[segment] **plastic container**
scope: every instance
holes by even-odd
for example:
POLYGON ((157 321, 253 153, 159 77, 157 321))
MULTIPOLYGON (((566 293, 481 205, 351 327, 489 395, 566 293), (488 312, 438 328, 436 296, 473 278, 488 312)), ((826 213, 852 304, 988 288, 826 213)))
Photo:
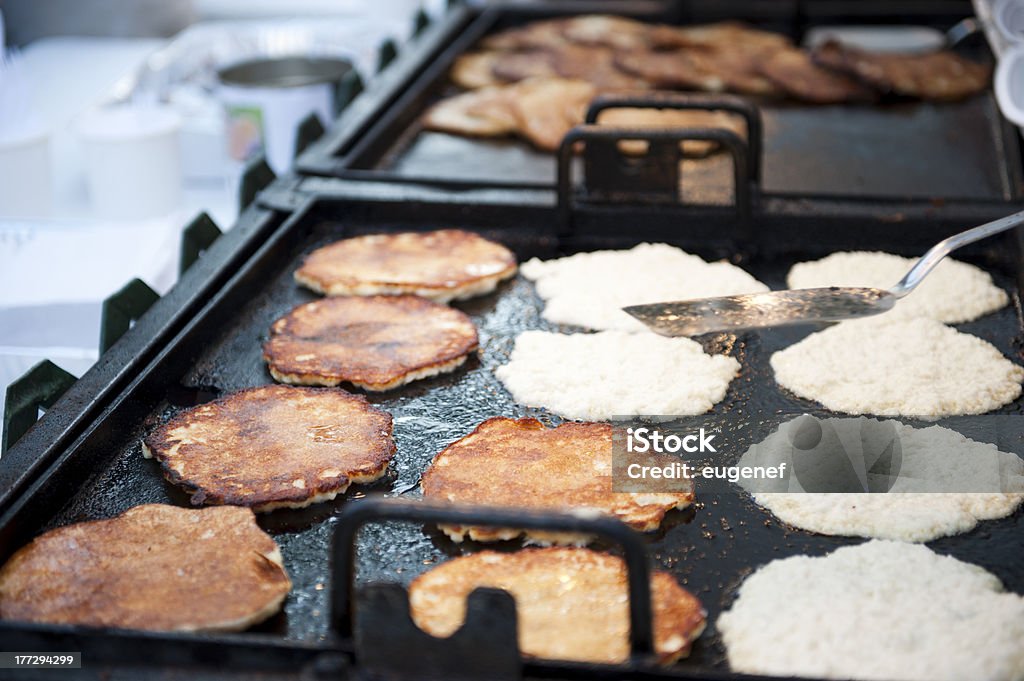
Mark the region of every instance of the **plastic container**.
POLYGON ((180 116, 170 108, 155 106, 122 106, 102 108, 88 113, 78 123, 78 133, 83 144, 89 190, 96 217, 119 220, 142 219, 167 215, 180 207, 182 200, 182 184, 179 133, 181 125, 180 116))
POLYGON ((224 107, 226 119, 225 130, 229 156, 236 161, 245 161, 263 151, 271 168, 279 175, 290 167, 294 156, 296 131, 300 123, 311 113, 316 113, 325 124, 334 119, 337 84, 352 68, 351 63, 344 59, 326 58, 285 57, 248 61, 220 69, 218 95, 224 107))
POLYGON ((49 137, 42 128, 30 130, 0 132, 0 187, 0 218, 43 218, 50 215, 53 202, 53 183, 49 137))

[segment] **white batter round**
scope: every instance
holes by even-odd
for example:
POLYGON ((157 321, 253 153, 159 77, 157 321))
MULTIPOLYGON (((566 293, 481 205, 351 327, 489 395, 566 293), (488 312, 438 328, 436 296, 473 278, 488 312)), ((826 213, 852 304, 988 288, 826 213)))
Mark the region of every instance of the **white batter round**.
POLYGON ((1018 681, 1024 678, 1024 596, 1005 592, 998 578, 981 568, 932 551, 923 545, 878 540, 839 549, 824 557, 797 556, 770 562, 745 580, 731 609, 720 616, 716 624, 726 648, 729 664, 733 671, 755 674, 852 679, 1018 681))
POLYGON ((761 292, 768 291, 767 287, 743 270, 725 261, 709 263, 676 247, 660 243, 643 243, 629 250, 612 250, 589 252, 546 261, 532 259, 521 266, 520 271, 526 278, 534 281, 539 295, 545 302, 543 317, 551 322, 601 330, 614 329, 632 331, 647 330, 644 325, 620 309, 624 306, 667 301, 761 292))
MULTIPOLYGON (((864 435, 873 425, 898 441, 899 460, 889 481, 889 492, 849 493, 806 493, 799 470, 794 473, 794 447, 802 421, 794 418, 744 454, 739 465, 776 466, 785 462, 791 475, 780 488, 774 481, 744 480, 739 484, 752 493, 754 500, 787 524, 817 533, 922 542, 971 530, 981 521, 1006 517, 1015 511, 1024 500, 1024 459, 1015 454, 998 451, 995 445, 972 440, 955 431, 938 426, 919 429, 893 421, 862 418, 822 419, 818 424, 829 433, 821 437, 839 438, 843 450, 833 446, 804 447, 809 453, 833 456, 845 454, 862 483, 866 481, 872 462, 881 451, 867 452, 863 442, 872 440, 864 435)), ((879 451, 892 441, 874 443, 879 451)))
POLYGON ((495 370, 497 376, 520 404, 543 408, 567 418, 585 420, 607 420, 614 416, 657 415, 697 415, 708 411, 725 396, 729 384, 739 371, 740 364, 730 356, 705 354, 701 345, 689 339, 613 331, 593 333, 564 334, 539 331, 526 331, 517 337, 509 362, 495 370))
POLYGON ((816 333, 772 356, 771 364, 780 385, 800 397, 818 402, 832 411, 844 413, 935 417, 985 413, 1013 401, 1020 395, 1024 369, 1010 361, 988 342, 927 318, 889 319, 883 317, 844 322, 816 333))
MULTIPOLYGON (((897 303, 894 309, 884 314, 888 318, 923 316, 947 323, 959 323, 972 320, 999 309, 1007 304, 1008 296, 1002 289, 996 286, 988 273, 972 265, 948 258, 941 262, 915 290, 897 303)), ((820 260, 798 263, 791 268, 787 278, 789 288, 813 288, 835 286, 856 286, 888 289, 898 282, 914 264, 916 260, 882 252, 836 252, 820 260)))

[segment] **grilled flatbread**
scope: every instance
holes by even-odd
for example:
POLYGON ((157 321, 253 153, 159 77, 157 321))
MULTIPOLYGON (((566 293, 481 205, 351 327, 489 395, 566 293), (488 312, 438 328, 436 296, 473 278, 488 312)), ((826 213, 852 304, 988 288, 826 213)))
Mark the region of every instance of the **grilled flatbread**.
POLYGON ((564 78, 584 80, 601 92, 612 92, 644 90, 650 87, 647 81, 619 68, 615 61, 615 51, 609 48, 577 45, 565 45, 552 52, 552 62, 556 74, 564 78))
POLYGON ((804 101, 821 104, 829 104, 860 101, 871 101, 877 98, 877 93, 863 83, 840 72, 824 68, 814 63, 809 54, 802 50, 794 48, 776 50, 759 63, 759 72, 791 96, 804 101))
MULTIPOLYGON (((545 548, 506 553, 486 551, 449 560, 412 581, 409 592, 411 614, 418 627, 435 636, 446 637, 457 631, 465 620, 466 597, 478 587, 492 587, 510 591, 516 602, 519 647, 522 655, 537 658, 619 664, 627 659, 629 651, 628 591, 626 570, 621 558, 580 548, 545 548)), ((654 644, 660 662, 667 665, 689 654, 691 645, 704 629, 706 614, 697 598, 680 586, 671 575, 663 572, 651 573, 651 596, 654 615, 654 644)))
POLYGON ((301 284, 326 295, 389 295, 414 294, 439 302, 464 299, 492 292, 499 282, 514 276, 516 269, 515 256, 504 246, 467 231, 448 229, 435 231, 368 235, 342 240, 316 250, 307 256, 294 277, 301 284))
POLYGON ((963 58, 951 51, 940 51, 922 54, 873 53, 832 40, 818 47, 812 54, 814 61, 824 67, 848 74, 881 91, 935 101, 950 101, 964 99, 984 90, 989 84, 991 73, 990 67, 963 58))
POLYGON ((257 526, 252 511, 237 507, 186 509, 160 504, 140 505, 114 518, 70 525, 46 532, 18 551, 0 570, 0 617, 8 620, 181 632, 241 631, 277 612, 291 587, 277 544, 257 526))
POLYGON ((431 130, 475 137, 501 137, 517 132, 517 120, 513 113, 508 88, 488 86, 441 100, 428 109, 423 118, 424 127, 431 130))
POLYGON ((623 52, 615 56, 615 64, 623 70, 646 80, 656 87, 691 89, 712 92, 730 91, 746 94, 776 96, 780 91, 774 84, 758 72, 758 63, 763 57, 755 53, 741 50, 685 48, 672 50, 623 52))
POLYGON ((516 83, 531 78, 550 78, 559 76, 555 66, 557 53, 553 50, 529 50, 531 51, 504 53, 495 63, 493 67, 493 73, 500 82, 509 83, 516 83))
POLYGON ((478 344, 477 332, 470 318, 459 310, 415 296, 373 296, 369 297, 335 297, 302 304, 272 325, 270 338, 264 345, 264 358, 274 379, 288 384, 334 386, 346 382, 368 390, 388 390, 418 379, 451 371, 463 363, 478 344))
POLYGON ((192 504, 248 506, 259 512, 283 508, 298 508, 335 498, 352 484, 370 482, 383 476, 395 450, 391 415, 372 406, 362 397, 338 389, 308 388, 273 385, 243 390, 182 412, 144 439, 143 456, 159 460, 167 480, 192 492, 192 504))
MULTIPOLYGON (((535 419, 492 418, 480 424, 473 432, 450 445, 437 456, 422 477, 421 486, 425 499, 451 503, 565 511, 576 509, 592 509, 615 517, 640 531, 656 531, 669 509, 689 507, 694 498, 692 485, 685 483, 686 492, 636 494, 615 492, 612 485, 612 426, 604 423, 568 423, 549 429, 535 419)), ((495 541, 517 538, 523 531, 512 528, 496 528, 441 526, 442 531, 458 543, 466 536, 477 541, 495 541)), ((577 543, 587 538, 531 530, 525 533, 530 540, 545 543, 577 543)))

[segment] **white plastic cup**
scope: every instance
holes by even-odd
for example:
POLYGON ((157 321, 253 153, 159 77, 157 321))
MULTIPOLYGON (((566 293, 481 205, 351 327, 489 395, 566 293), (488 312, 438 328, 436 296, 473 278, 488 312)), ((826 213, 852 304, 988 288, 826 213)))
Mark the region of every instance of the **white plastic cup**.
POLYGON ((167 215, 178 209, 182 201, 182 182, 179 135, 181 126, 180 116, 172 109, 158 106, 133 106, 125 105, 97 109, 87 114, 79 121, 78 132, 83 145, 89 191, 96 217, 117 220, 143 219, 167 215))
POLYGON ((997 103, 1004 116, 1018 126, 1024 126, 1024 45, 1017 45, 1002 54, 998 61, 994 79, 994 87, 997 103))
POLYGON ((996 0, 992 7, 992 22, 999 36, 1007 47, 1024 43, 1024 0, 996 0))
POLYGON ((53 202, 52 179, 49 138, 44 130, 4 135, 0 131, 0 179, 0 217, 11 218, 43 218, 50 215, 53 202))

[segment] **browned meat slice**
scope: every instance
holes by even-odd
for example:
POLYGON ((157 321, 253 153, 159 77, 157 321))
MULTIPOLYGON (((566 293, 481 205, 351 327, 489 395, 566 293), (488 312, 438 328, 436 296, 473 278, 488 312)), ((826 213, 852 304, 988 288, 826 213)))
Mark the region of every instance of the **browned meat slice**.
POLYGON ((757 67, 760 57, 746 52, 699 48, 658 51, 638 51, 616 54, 615 64, 625 71, 644 79, 656 87, 691 89, 713 92, 731 91, 744 94, 765 95, 778 95, 779 91, 772 82, 760 74, 757 67))
POLYGON ((555 51, 537 49, 528 51, 503 53, 495 63, 492 70, 493 74, 503 83, 515 83, 529 78, 540 77, 554 77, 558 75, 555 66, 555 51))
POLYGON ((988 86, 991 74, 989 66, 965 59, 950 51, 940 51, 923 54, 874 53, 833 41, 828 41, 811 53, 815 62, 827 68, 849 74, 882 91, 934 101, 951 101, 963 99, 982 91, 988 86))
POLYGON ((508 51, 546 48, 565 44, 567 40, 563 32, 567 19, 554 19, 534 22, 522 26, 504 30, 485 37, 480 44, 483 48, 508 51))
POLYGON ((594 86, 584 80, 562 79, 532 79, 516 85, 512 98, 520 134, 541 150, 556 151, 567 132, 584 121, 587 107, 597 92, 594 86))
POLYGON ((502 83, 493 71, 494 65, 505 56, 501 53, 492 51, 465 53, 458 57, 452 67, 449 76, 452 82, 465 89, 475 89, 502 83))
POLYGON ((562 34, 571 42, 582 45, 598 46, 616 49, 637 49, 648 45, 652 26, 632 19, 606 15, 582 15, 568 20, 562 28, 562 34))
POLYGON ((679 27, 659 26, 650 33, 652 46, 660 48, 683 47, 698 47, 758 53, 791 47, 792 43, 789 38, 781 34, 754 28, 741 22, 730 21, 711 24, 679 27))
POLYGON ((649 85, 645 80, 620 69, 615 63, 615 51, 609 48, 568 45, 559 48, 553 52, 553 66, 558 75, 564 78, 586 80, 601 92, 648 89, 649 85))
POLYGON ((517 130, 517 122, 508 98, 507 87, 497 86, 475 90, 444 99, 433 105, 423 116, 423 124, 426 129, 462 135, 484 137, 498 137, 511 134, 517 130))
POLYGON ((759 66, 759 72, 791 96, 811 103, 826 104, 859 101, 871 101, 877 97, 877 93, 863 83, 840 72, 828 69, 815 64, 807 52, 794 48, 773 51, 759 66))

